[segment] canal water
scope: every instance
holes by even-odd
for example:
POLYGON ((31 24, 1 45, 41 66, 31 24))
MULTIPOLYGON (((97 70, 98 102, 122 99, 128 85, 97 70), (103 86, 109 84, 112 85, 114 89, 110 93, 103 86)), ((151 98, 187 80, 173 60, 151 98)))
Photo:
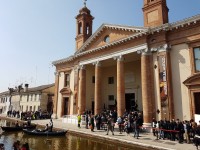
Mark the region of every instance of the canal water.
MULTIPOLYGON (((115 144, 108 142, 93 139, 89 139, 86 137, 80 137, 72 135, 67 133, 66 136, 58 137, 50 137, 44 136, 46 137, 36 136, 26 135, 25 133, 21 132, 14 132, 10 133, 6 132, 3 132, 0 136, 0 143, 3 143, 5 147, 5 150, 12 150, 12 146, 15 141, 19 140, 21 143, 21 145, 27 142, 29 145, 31 150, 147 150, 143 148, 142 148, 126 146, 119 146, 119 144, 115 144)), ((1 125, 6 126, 4 125, 10 126, 14 123, 3 120, 2 122, 1 120, 1 125)))

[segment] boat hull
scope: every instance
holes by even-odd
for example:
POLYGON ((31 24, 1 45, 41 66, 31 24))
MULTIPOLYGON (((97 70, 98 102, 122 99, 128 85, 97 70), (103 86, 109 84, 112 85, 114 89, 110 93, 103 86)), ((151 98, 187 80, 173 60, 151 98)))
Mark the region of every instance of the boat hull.
POLYGON ((34 130, 23 129, 23 132, 29 135, 45 136, 64 136, 65 135, 67 131, 51 131, 53 132, 45 131, 46 132, 34 130))
POLYGON ((23 129, 27 129, 31 130, 36 128, 36 125, 32 125, 30 126, 26 126, 12 127, 7 127, 5 126, 1 127, 3 131, 8 132, 18 131, 22 131, 23 129))

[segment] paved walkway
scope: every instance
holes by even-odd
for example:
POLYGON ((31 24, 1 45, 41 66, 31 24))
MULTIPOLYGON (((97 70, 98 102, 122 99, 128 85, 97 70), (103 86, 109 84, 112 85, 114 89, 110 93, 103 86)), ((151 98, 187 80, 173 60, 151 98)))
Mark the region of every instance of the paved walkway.
MULTIPOLYGON (((183 143, 184 144, 179 144, 178 141, 162 140, 156 140, 156 137, 151 134, 153 133, 141 133, 139 139, 135 139, 132 134, 127 135, 126 133, 120 134, 119 134, 116 129, 114 133, 114 136, 113 136, 110 131, 109 135, 106 135, 106 131, 102 130, 96 130, 95 128, 94 132, 91 132, 90 129, 85 129, 85 126, 81 126, 81 128, 78 128, 77 125, 73 124, 62 123, 62 120, 58 119, 53 119, 54 125, 54 127, 62 129, 70 130, 68 131, 73 132, 77 132, 82 134, 91 135, 95 136, 96 137, 106 138, 114 140, 121 142, 125 142, 129 144, 141 145, 142 146, 156 148, 160 149, 173 150, 184 150, 182 149, 191 150, 195 150, 196 148, 193 144, 189 144, 183 143)), ((47 123, 49 123, 49 120, 35 120, 31 122, 42 125, 44 125, 47 123)))
MULTIPOLYGON (((196 148, 193 144, 189 144, 183 143, 184 144, 179 144, 178 141, 162 140, 156 140, 156 137, 151 134, 153 133, 141 133, 139 139, 135 139, 132 134, 127 135, 126 133, 119 134, 119 133, 116 128, 113 136, 110 131, 109 135, 106 135, 106 132, 103 130, 96 130, 96 127, 93 133, 92 131, 91 133, 90 129, 85 129, 85 126, 81 126, 81 128, 78 128, 77 125, 73 124, 62 123, 62 120, 60 119, 53 119, 54 126, 55 128, 68 130, 68 132, 85 135, 90 137, 93 136, 99 139, 105 139, 112 140, 118 142, 130 144, 141 145, 139 146, 149 147, 161 150, 184 150, 182 149, 189 150, 195 150, 196 148)), ((50 120, 49 119, 47 120, 32 120, 32 123, 45 126, 45 124, 49 123, 50 120)), ((0 117, 4 117, 5 116, 0 116, 0 117)))

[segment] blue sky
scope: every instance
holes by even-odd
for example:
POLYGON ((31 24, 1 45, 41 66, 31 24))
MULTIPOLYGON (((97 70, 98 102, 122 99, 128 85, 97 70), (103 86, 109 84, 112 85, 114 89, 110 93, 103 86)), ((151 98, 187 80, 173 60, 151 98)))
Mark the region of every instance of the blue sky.
MULTIPOLYGON (((29 83, 31 87, 46 84, 54 83, 54 74, 55 68, 51 65, 52 61, 64 58, 72 55, 75 50, 76 22, 75 17, 83 6, 83 0, 0 0, 0 64, 1 72, 0 83, 0 92, 6 91, 8 87, 13 87, 22 83, 29 83)), ((137 26, 143 26, 143 14, 142 12, 143 0, 87 0, 87 7, 91 10, 91 14, 95 17, 93 24, 93 33, 100 27, 102 23, 106 23, 137 26)), ((167 0, 169 11, 169 21, 174 22, 189 17, 200 14, 200 0, 167 0)))

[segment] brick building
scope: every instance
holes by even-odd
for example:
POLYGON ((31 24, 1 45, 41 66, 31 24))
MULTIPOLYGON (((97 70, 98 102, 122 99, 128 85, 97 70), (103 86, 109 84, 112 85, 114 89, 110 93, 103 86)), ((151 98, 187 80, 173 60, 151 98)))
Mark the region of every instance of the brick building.
POLYGON ((144 27, 125 26, 110 24, 102 24, 92 35, 92 27, 93 17, 89 9, 85 6, 81 9, 76 17, 77 26, 76 37, 76 50, 73 56, 59 60, 54 61, 53 64, 56 68, 54 107, 54 116, 61 117, 65 115, 82 114, 84 111, 89 110, 96 114, 100 113, 104 109, 116 109, 119 116, 123 114, 125 110, 133 110, 137 103, 138 109, 143 112, 144 123, 148 125, 154 116, 158 119, 165 118, 169 119, 178 118, 182 120, 194 118, 194 114, 200 114, 200 107, 198 107, 200 103, 200 88, 199 84, 200 78, 199 74, 200 68, 200 14, 174 23, 169 23, 168 18, 168 9, 166 0, 144 0, 143 10, 144 22, 144 27))

